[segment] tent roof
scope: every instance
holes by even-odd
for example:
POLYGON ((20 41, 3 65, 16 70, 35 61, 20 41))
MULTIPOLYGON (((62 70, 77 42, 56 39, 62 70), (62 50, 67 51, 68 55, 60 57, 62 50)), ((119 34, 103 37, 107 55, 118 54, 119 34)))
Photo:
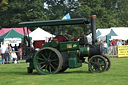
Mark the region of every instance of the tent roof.
POLYGON ((119 36, 112 36, 111 39, 118 39, 127 40, 128 39, 127 35, 128 37, 128 27, 112 27, 111 29, 119 36))
MULTIPOLYGON (((0 31, 0 36, 6 33, 12 29, 13 29, 18 32, 24 35, 23 28, 2 28, 0 31)), ((25 28, 25 32, 27 33, 27 28, 25 28)), ((28 32, 31 33, 31 32, 28 28, 28 32)), ((27 34, 26 33, 26 35, 27 35, 27 34)))
POLYGON ((34 30, 34 31, 29 34, 30 38, 31 36, 33 41, 34 39, 34 41, 37 40, 47 40, 45 39, 51 37, 55 36, 45 31, 38 27, 38 28, 34 30))
POLYGON ((118 36, 113 30, 112 28, 109 34, 106 35, 109 36, 118 36))
POLYGON ((101 32, 98 30, 96 33, 97 38, 100 34, 101 36, 101 32))
POLYGON ((59 20, 55 20, 41 21, 37 21, 27 22, 23 22, 19 23, 19 26, 22 27, 33 27, 46 26, 51 26, 64 25, 69 25, 82 24, 86 24, 90 23, 86 20, 88 19, 83 18, 80 18, 76 19, 71 19, 59 20))
MULTIPOLYGON (((109 28, 105 28, 103 29, 98 29, 97 28, 96 33, 97 38, 99 36, 103 36, 107 35, 110 31, 110 29, 109 28)), ((87 37, 92 37, 92 33, 91 32, 88 36, 87 34, 87 37)))
POLYGON ((101 33, 102 34, 97 37, 103 36, 107 36, 105 35, 109 34, 111 29, 109 28, 105 28, 103 29, 96 29, 99 30, 101 33))
POLYGON ((25 36, 19 33, 13 29, 11 29, 11 30, 4 34, 5 35, 0 36, 0 41, 3 41, 5 37, 6 38, 23 38, 25 36))

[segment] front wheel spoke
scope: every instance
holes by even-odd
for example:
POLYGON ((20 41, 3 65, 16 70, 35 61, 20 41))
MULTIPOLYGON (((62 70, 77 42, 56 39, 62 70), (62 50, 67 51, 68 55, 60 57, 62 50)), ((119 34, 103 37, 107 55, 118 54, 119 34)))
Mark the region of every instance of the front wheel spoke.
POLYGON ((99 68, 94 69, 98 72, 99 72, 99 68))
POLYGON ((101 65, 101 69, 104 69, 103 65, 102 67, 101 65))
POLYGON ((98 66, 98 70, 100 71, 100 66, 98 66))
POLYGON ((101 60, 99 59, 97 61, 100 65, 101 60))
POLYGON ((95 64, 95 62, 93 61, 91 61, 91 64, 95 64))
POLYGON ((50 65, 54 70, 55 68, 51 63, 50 65))
POLYGON ((97 62, 97 58, 95 58, 91 61, 96 62, 97 62))
POLYGON ((92 67, 93 71, 95 68, 93 65, 92 67))
POLYGON ((104 66, 104 62, 103 61, 99 63, 100 66, 104 66))

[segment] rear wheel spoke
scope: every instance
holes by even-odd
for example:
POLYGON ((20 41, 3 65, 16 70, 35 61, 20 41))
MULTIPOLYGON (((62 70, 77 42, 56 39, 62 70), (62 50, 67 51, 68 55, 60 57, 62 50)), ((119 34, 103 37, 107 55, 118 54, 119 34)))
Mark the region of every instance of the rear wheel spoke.
POLYGON ((39 62, 41 63, 37 63, 40 65, 46 63, 44 62, 39 62))
POLYGON ((48 65, 46 65, 45 72, 47 72, 47 69, 48 65))
POLYGON ((45 49, 45 53, 48 58, 48 54, 45 49))
POLYGON ((51 73, 51 66, 49 66, 49 70, 51 73))
POLYGON ((55 68, 51 63, 50 65, 54 70, 55 68))
POLYGON ((50 61, 54 62, 52 61, 57 61, 59 59, 54 59, 50 61))
POLYGON ((43 69, 46 65, 45 64, 40 68, 43 69))
POLYGON ((49 58, 51 57, 51 51, 50 51, 48 59, 49 58))
POLYGON ((58 65, 58 63, 52 62, 54 65, 58 65))
POLYGON ((46 58, 42 53, 41 55, 45 60, 46 58))
POLYGON ((44 60, 45 59, 39 58, 36 59, 40 60, 44 60))

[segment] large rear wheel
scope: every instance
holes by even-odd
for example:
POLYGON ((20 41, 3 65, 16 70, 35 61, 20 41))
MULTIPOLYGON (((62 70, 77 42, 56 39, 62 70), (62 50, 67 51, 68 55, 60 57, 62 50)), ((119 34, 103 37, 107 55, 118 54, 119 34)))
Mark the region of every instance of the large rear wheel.
POLYGON ((54 74, 58 72, 62 67, 63 61, 62 57, 59 51, 54 48, 50 47, 47 47, 43 48, 36 53, 33 60, 35 69, 36 69, 39 74, 44 74, 45 75, 50 74, 54 74))

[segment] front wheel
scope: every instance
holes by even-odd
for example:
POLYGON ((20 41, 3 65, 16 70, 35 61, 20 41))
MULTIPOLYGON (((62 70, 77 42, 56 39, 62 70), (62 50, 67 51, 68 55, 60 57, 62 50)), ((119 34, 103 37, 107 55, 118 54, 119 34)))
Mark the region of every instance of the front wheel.
POLYGON ((111 62, 108 56, 107 56, 103 54, 102 55, 105 59, 107 63, 107 66, 106 71, 108 71, 109 70, 111 66, 111 62))
POLYGON ((105 58, 100 55, 94 55, 96 56, 92 56, 89 61, 88 64, 89 70, 94 73, 100 73, 105 71, 107 66, 107 62, 106 62, 105 58))
POLYGON ((50 47, 46 47, 44 48, 43 48, 40 50, 35 54, 33 62, 34 62, 34 66, 38 73, 41 74, 47 75, 48 74, 54 74, 58 72, 62 67, 63 61, 62 57, 59 51, 54 48, 50 47))

